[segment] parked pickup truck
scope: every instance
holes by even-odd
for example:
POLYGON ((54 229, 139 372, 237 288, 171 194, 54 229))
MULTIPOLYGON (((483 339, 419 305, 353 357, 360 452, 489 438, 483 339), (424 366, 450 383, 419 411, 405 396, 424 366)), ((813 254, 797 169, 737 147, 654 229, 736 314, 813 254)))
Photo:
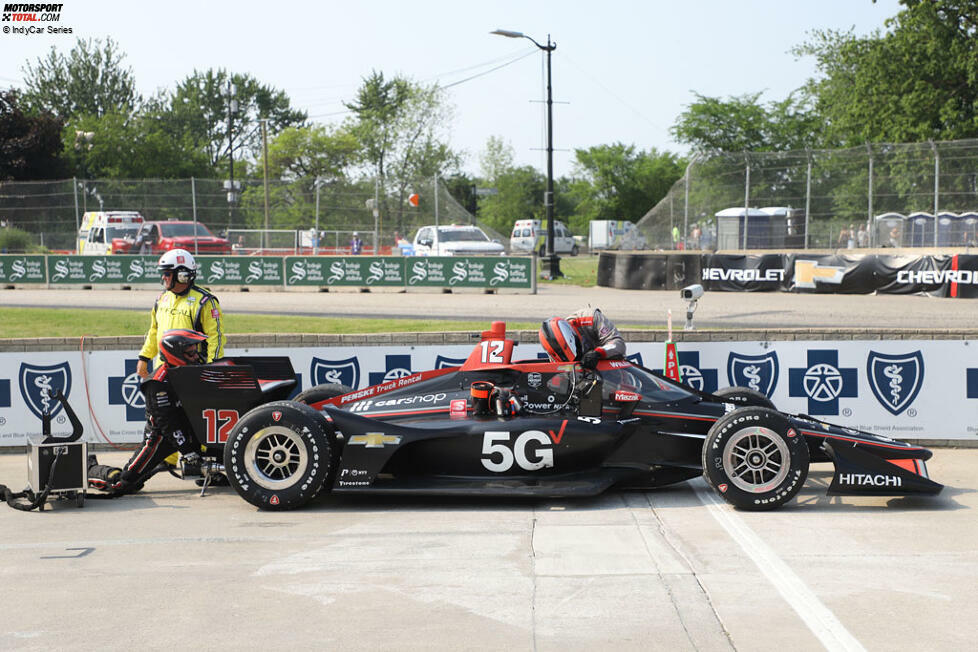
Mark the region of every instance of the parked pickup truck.
POLYGON ((149 221, 144 223, 134 237, 112 239, 112 253, 157 254, 176 248, 184 248, 192 253, 207 254, 231 254, 232 250, 230 242, 226 239, 216 236, 204 225, 198 222, 169 220, 171 221, 149 221))

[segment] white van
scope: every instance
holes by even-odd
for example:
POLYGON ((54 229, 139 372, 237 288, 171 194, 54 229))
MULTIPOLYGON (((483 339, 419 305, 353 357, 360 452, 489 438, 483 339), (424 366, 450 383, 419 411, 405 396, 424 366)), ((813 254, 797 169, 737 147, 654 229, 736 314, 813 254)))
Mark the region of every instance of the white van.
POLYGON ((588 246, 592 252, 607 249, 635 250, 648 248, 645 237, 632 222, 622 220, 618 221, 608 220, 591 220, 589 224, 588 246))
POLYGON ((114 238, 127 238, 134 239, 144 220, 140 213, 133 211, 117 211, 99 212, 87 212, 82 215, 81 224, 77 238, 77 254, 102 255, 113 253, 111 245, 114 238))
POLYGON ((447 225, 443 226, 426 226, 418 230, 414 240, 414 254, 421 256, 452 256, 475 255, 505 255, 505 248, 500 242, 491 240, 478 226, 462 225, 447 225))
MULTIPOLYGON (((517 221, 514 226, 510 241, 510 248, 513 253, 536 253, 542 256, 546 254, 547 221, 543 220, 526 219, 517 221)), ((568 229, 562 222, 555 220, 554 225, 554 249, 557 254, 568 253, 575 256, 579 253, 579 247, 568 229)))

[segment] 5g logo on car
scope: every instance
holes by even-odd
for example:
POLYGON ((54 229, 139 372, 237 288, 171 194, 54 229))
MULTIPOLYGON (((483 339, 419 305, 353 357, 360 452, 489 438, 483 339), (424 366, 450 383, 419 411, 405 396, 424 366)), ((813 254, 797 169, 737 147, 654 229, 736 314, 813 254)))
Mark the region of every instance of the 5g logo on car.
POLYGON ((481 462, 486 469, 492 472, 500 473, 509 471, 515 463, 518 467, 526 471, 534 471, 554 466, 553 450, 550 446, 552 440, 544 432, 537 430, 530 430, 518 435, 511 445, 511 435, 510 431, 485 431, 483 441, 481 462), (532 451, 528 451, 528 445, 532 442, 540 446, 532 451), (528 452, 535 453, 533 460, 528 457, 528 452))

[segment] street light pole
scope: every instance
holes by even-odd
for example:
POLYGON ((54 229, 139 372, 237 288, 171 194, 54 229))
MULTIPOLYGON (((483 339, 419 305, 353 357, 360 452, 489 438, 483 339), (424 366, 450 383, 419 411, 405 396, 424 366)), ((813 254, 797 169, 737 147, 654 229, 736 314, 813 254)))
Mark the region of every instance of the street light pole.
POLYGON ((562 276, 559 265, 559 258, 556 253, 555 245, 554 202, 553 175, 553 131, 552 98, 551 54, 556 48, 556 43, 552 42, 548 33, 547 45, 542 45, 532 38, 522 33, 508 30, 498 29, 490 33, 511 38, 525 38, 531 41, 540 49, 546 52, 547 73, 547 185, 544 200, 547 223, 547 244, 549 279, 553 280, 562 276))

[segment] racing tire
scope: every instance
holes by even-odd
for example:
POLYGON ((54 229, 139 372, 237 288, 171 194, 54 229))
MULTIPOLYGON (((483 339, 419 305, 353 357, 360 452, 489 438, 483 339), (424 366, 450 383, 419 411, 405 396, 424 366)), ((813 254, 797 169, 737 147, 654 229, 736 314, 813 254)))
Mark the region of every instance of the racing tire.
POLYGON ((746 407, 735 410, 718 420, 710 429, 702 451, 703 476, 708 484, 725 500, 737 509, 755 511, 775 509, 792 499, 804 485, 809 469, 809 448, 805 437, 792 428, 786 416, 775 410, 761 407, 746 407))
POLYGON ((317 385, 304 391, 294 397, 295 401, 308 405, 339 396, 353 391, 351 387, 337 383, 328 383, 317 385))
POLYGON ((765 407, 771 409, 776 409, 775 404, 764 394, 758 391, 745 387, 725 387, 714 392, 714 396, 721 398, 726 402, 732 403, 740 407, 765 407))
POLYGON ((292 401, 276 401, 255 408, 244 415, 236 424, 229 435, 224 450, 225 473, 233 489, 248 502, 262 510, 288 510, 298 508, 312 500, 324 486, 332 466, 330 425, 323 415, 308 405, 292 401))
POLYGON ((570 252, 571 256, 577 256, 579 253, 579 247, 575 244, 572 248, 570 252))

